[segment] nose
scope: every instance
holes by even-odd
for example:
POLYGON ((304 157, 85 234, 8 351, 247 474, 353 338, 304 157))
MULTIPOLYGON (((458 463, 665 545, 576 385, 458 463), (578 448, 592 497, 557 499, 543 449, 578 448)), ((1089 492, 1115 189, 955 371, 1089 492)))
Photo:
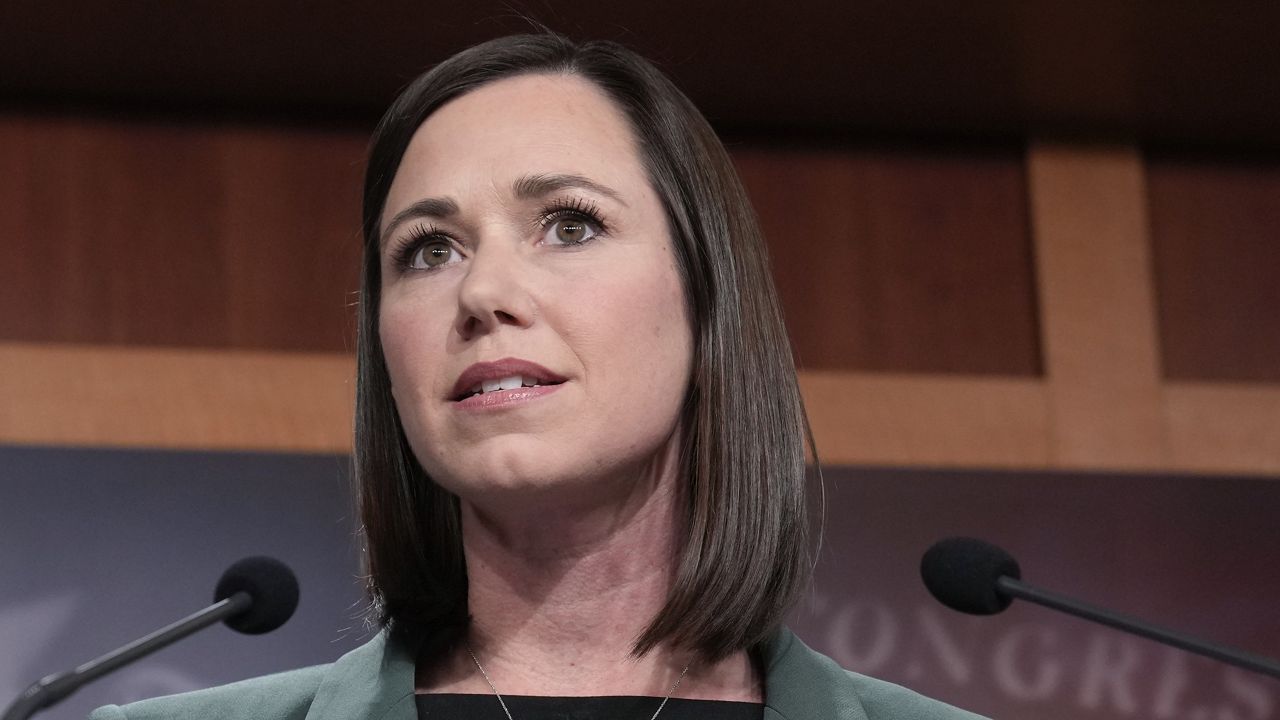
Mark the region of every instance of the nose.
POLYGON ((535 304, 524 281, 526 275, 520 272, 519 249, 494 247, 495 243, 488 243, 489 247, 481 249, 468 261, 468 267, 458 289, 458 314, 456 329, 462 339, 469 340, 495 331, 503 326, 526 327, 533 322, 535 311, 535 304))

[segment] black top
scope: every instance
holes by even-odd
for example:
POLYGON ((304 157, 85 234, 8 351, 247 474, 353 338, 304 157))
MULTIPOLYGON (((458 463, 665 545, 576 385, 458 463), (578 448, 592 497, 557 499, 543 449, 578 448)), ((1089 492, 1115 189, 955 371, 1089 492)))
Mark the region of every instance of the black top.
MULTIPOLYGON (((662 701, 659 697, 613 696, 601 697, 548 697, 503 695, 513 720, 650 720, 662 701)), ((437 720, 507 720, 497 696, 492 695, 459 694, 417 694, 416 700, 419 719, 437 720)), ((764 705, 754 703, 671 698, 661 712, 658 720, 761 720, 764 705)))

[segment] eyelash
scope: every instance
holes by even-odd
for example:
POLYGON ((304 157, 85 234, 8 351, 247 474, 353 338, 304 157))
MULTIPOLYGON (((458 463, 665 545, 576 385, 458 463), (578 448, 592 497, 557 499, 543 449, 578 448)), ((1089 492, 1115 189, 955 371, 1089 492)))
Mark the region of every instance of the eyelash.
POLYGON ((581 198, 566 198, 553 202, 543 209, 538 222, 539 228, 544 230, 556 221, 564 219, 575 219, 582 220, 593 226, 598 236, 606 235, 609 229, 602 217, 598 207, 594 202, 581 198))
POLYGON ((413 267, 413 260, 418 251, 428 242, 443 241, 454 246, 453 239, 433 224, 428 225, 418 224, 411 228, 403 240, 398 242, 393 252, 393 257, 396 268, 402 272, 406 272, 425 269, 413 267))
MULTIPOLYGON (((559 220, 572 219, 584 221, 595 230, 593 237, 568 247, 575 247, 588 244, 597 238, 608 235, 609 227, 596 204, 589 200, 575 197, 555 200, 542 208, 535 223, 537 229, 543 231, 559 220)), ((404 239, 398 243, 393 255, 396 267, 403 272, 415 271, 429 272, 439 268, 415 268, 412 263, 415 255, 426 243, 443 241, 456 248, 459 244, 454 238, 433 224, 419 224, 412 227, 404 239)))

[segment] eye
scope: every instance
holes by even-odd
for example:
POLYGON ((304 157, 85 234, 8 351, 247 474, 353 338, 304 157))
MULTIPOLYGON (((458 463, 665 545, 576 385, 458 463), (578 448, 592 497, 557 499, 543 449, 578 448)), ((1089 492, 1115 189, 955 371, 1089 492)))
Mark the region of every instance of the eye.
POLYGON ((422 243, 414 250, 408 260, 407 265, 410 269, 416 269, 420 270, 436 268, 460 260, 461 256, 449 241, 441 239, 433 239, 422 243))
POLYGON ((390 252, 394 265, 402 272, 431 271, 463 259, 457 242, 450 236, 433 225, 419 225, 412 228, 404 238, 396 242, 396 247, 390 252))
POLYGON ((607 226, 595 204, 587 200, 566 198, 554 202, 544 209, 539 222, 544 232, 542 244, 566 247, 582 245, 608 233, 607 226))
POLYGON ((591 222, 581 217, 569 216, 552 220, 547 227, 547 232, 543 242, 552 245, 580 245, 594 238, 599 233, 591 222))

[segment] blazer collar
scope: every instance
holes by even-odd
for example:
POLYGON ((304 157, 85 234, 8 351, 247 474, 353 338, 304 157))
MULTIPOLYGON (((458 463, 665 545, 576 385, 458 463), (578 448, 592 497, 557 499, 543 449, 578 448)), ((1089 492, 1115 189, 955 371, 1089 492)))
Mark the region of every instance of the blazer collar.
POLYGON ((325 673, 305 720, 417 720, 417 711, 414 700, 416 643, 406 642, 384 629, 372 640, 341 657, 325 673))
POLYGON ((760 646, 760 653, 765 675, 765 717, 789 720, 805 720, 819 718, 834 720, 868 720, 868 716, 854 693, 837 692, 849 685, 849 674, 832 660, 810 649, 789 630, 781 628, 760 646))
MULTIPOLYGON (((368 643, 344 655, 327 670, 305 720, 350 720, 354 718, 373 720, 417 720, 417 711, 414 696, 416 643, 393 635, 384 630, 368 643)), ((799 720, 818 718, 833 720, 868 720, 862 706, 848 694, 831 691, 848 683, 848 674, 833 661, 811 650, 786 628, 775 633, 759 647, 765 673, 766 717, 799 720)))

